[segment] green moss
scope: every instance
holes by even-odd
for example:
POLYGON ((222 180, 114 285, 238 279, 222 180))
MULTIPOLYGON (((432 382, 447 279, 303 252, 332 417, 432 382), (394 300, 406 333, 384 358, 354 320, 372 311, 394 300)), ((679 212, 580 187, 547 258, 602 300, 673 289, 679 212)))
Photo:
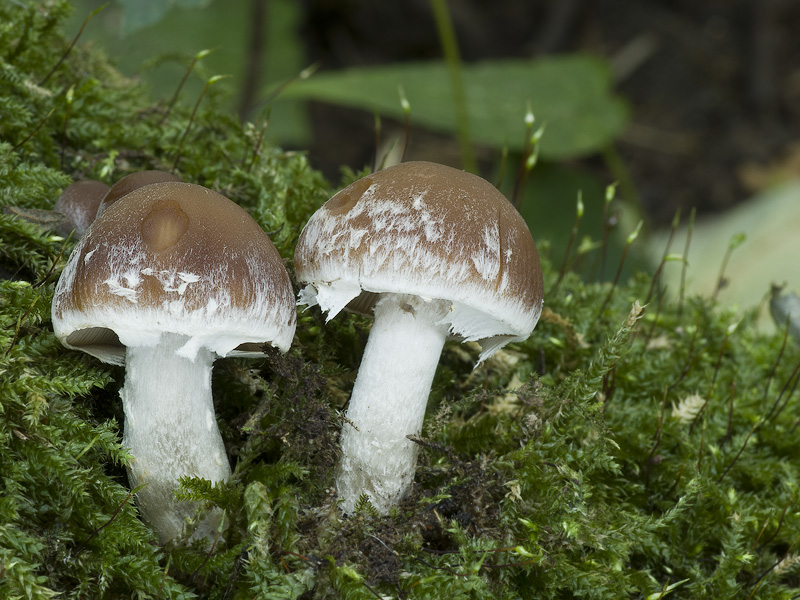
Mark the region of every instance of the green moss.
MULTIPOLYGON (((315 309, 300 313, 296 342, 288 355, 269 354, 264 361, 220 360, 213 381, 220 426, 235 468, 231 481, 221 487, 187 479, 182 494, 223 507, 230 525, 226 537, 211 550, 182 546, 163 548, 139 517, 123 469, 128 457, 120 442, 121 409, 117 391, 123 372, 63 348, 53 335, 48 314, 54 285, 74 243, 9 214, 1 214, 0 231, 0 597, 5 598, 457 598, 793 598, 800 587, 797 410, 792 377, 800 352, 790 341, 757 333, 753 313, 733 314, 702 298, 645 310, 635 303, 649 294, 650 276, 641 274, 617 290, 603 314, 598 314, 609 288, 567 275, 530 340, 503 350, 474 372, 475 348, 449 344, 443 354, 420 443, 420 461, 411 495, 388 517, 378 518, 367 504, 346 520, 336 511, 332 486, 342 408, 350 392, 370 323, 360 316, 342 316, 327 324, 315 309)), ((245 206, 272 237, 287 262, 303 224, 332 191, 303 156, 260 145, 260 125, 241 124, 219 110, 220 92, 212 86, 187 130, 195 99, 183 99, 162 123, 166 102, 152 100, 140 86, 119 76, 100 55, 78 44, 61 66, 42 82, 68 45, 57 26, 70 9, 67 1, 0 3, 0 203, 25 208, 50 209, 62 188, 75 178, 97 178, 110 183, 135 170, 172 167, 185 134, 177 166, 183 179, 212 187, 245 206)), ((558 276, 544 257, 546 290, 558 276)))

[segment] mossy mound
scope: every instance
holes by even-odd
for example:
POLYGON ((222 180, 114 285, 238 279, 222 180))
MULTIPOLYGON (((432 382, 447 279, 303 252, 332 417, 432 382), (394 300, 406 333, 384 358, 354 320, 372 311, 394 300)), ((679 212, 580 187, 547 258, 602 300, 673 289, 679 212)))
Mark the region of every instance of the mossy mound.
MULTIPOLYGON (((351 518, 340 517, 332 490, 341 409, 349 394, 370 323, 360 316, 342 316, 327 325, 317 310, 301 312, 295 342, 288 355, 270 354, 266 361, 219 361, 213 383, 220 426, 234 467, 233 480, 214 489, 200 480, 185 481, 185 495, 224 508, 230 525, 225 540, 212 547, 161 546, 137 513, 123 469, 128 457, 120 443, 122 371, 63 348, 52 333, 49 314, 54 284, 74 243, 16 215, 2 213, 0 223, 0 598, 564 598, 794 598, 800 586, 798 487, 800 456, 795 375, 800 353, 791 338, 758 334, 752 311, 739 316, 702 298, 644 308, 652 278, 643 274, 617 289, 606 306, 609 284, 588 284, 569 274, 546 300, 547 311, 529 341, 506 348, 473 372, 477 351, 468 344, 445 347, 419 444, 421 457, 412 494, 387 518, 376 517, 367 503, 351 518)), ((70 44, 58 30, 70 4, 52 0, 0 4, 0 203, 20 209, 51 209, 61 190, 73 180, 87 177, 111 183, 136 169, 175 169, 185 180, 212 188, 243 205, 269 233, 288 265, 301 227, 332 190, 301 156, 263 145, 261 125, 242 124, 219 111, 214 85, 199 106, 152 101, 136 82, 121 78, 101 55, 78 44, 48 77, 70 44)), ((545 258, 545 290, 552 290, 558 275, 545 258)))

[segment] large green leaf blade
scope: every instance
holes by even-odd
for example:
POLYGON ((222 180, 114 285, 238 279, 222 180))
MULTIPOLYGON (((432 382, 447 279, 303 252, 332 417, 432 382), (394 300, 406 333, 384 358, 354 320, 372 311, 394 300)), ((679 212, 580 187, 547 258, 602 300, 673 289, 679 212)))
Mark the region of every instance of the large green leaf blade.
MULTIPOLYGON (((508 144, 512 150, 520 150, 524 143, 524 115, 529 101, 539 123, 546 123, 546 133, 541 143, 541 155, 554 160, 595 153, 620 134, 627 121, 627 110, 623 101, 612 93, 610 73, 604 61, 592 57, 573 55, 539 60, 496 60, 464 65, 464 78, 472 137, 478 143, 499 147, 508 144)), ((450 84, 446 64, 438 62, 399 64, 386 67, 350 69, 334 72, 320 73, 287 89, 286 96, 318 100, 378 112, 382 115, 402 119, 403 113, 397 87, 402 86, 411 105, 413 123, 439 131, 454 132, 456 127, 450 84)))

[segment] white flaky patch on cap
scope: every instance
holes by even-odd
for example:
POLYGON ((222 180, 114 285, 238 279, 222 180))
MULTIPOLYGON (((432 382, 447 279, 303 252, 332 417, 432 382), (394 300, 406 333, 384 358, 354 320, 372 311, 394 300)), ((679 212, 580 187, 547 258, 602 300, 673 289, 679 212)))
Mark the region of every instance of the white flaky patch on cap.
POLYGON ((112 364, 124 364, 124 348, 119 347, 110 331, 126 346, 155 346, 164 332, 187 336, 187 341, 178 353, 193 361, 202 347, 220 356, 256 356, 262 353, 254 345, 270 344, 285 352, 289 348, 294 334, 296 315, 290 284, 278 285, 261 257, 252 252, 248 255, 227 254, 218 265, 210 265, 205 273, 193 273, 182 270, 179 265, 172 271, 154 267, 146 252, 135 245, 121 245, 108 242, 94 243, 91 236, 84 236, 73 252, 57 286, 53 304, 53 324, 55 333, 66 346, 84 351, 112 364), (102 291, 117 297, 118 301, 111 303, 84 301, 82 309, 76 309, 69 299, 79 288, 82 298, 102 297, 102 291), (247 274, 243 281, 231 282, 227 265, 234 262, 245 265, 247 274), (143 303, 144 286, 154 281, 159 291, 157 304, 143 303), (80 262, 93 273, 94 283, 75 277, 80 262), (251 302, 233 302, 231 288, 234 283, 251 302))
POLYGON ((464 214, 463 219, 478 226, 480 240, 466 240, 442 209, 429 200, 431 191, 413 183, 409 191, 410 202, 404 203, 381 197, 381 182, 373 182, 346 212, 332 211, 323 206, 306 225, 296 252, 297 275, 300 281, 308 285, 300 292, 299 303, 309 305, 319 304, 329 320, 364 292, 413 294, 427 298, 446 300, 451 303, 450 314, 442 321, 448 325, 451 336, 464 340, 479 341, 484 349, 481 361, 507 342, 526 339, 538 320, 542 306, 541 298, 518 297, 508 274, 512 271, 512 261, 519 258, 512 248, 502 248, 500 223, 495 219, 496 211, 491 209, 484 215, 464 214), (372 224, 369 230, 363 225, 367 221, 372 224))
POLYGON ((483 245, 476 251, 471 254, 471 259, 475 268, 484 280, 490 281, 494 281, 499 274, 501 262, 500 249, 500 239, 499 226, 496 222, 491 225, 484 228, 483 245))
POLYGON ((193 273, 181 272, 174 270, 163 270, 157 271, 151 268, 141 269, 141 275, 152 276, 156 278, 162 285, 164 292, 178 292, 179 295, 183 295, 191 284, 201 281, 202 277, 193 273))

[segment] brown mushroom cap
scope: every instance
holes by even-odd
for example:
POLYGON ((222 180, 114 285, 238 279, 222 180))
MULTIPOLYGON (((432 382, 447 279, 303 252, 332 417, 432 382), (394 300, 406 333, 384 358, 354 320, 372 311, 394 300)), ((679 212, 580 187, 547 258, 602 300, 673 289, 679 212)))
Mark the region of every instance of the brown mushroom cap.
POLYGON ((490 347, 529 335, 540 316, 543 294, 542 274, 536 247, 526 223, 506 198, 496 188, 480 177, 452 168, 428 162, 407 162, 380 171, 357 181, 336 194, 314 214, 300 236, 294 259, 298 280, 314 287, 301 293, 301 301, 320 304, 332 316, 343 308, 368 314, 378 292, 401 293, 451 301, 451 334, 464 339, 489 340, 490 347))
POLYGON ((266 342, 286 351, 294 334, 296 312, 291 284, 281 257, 265 233, 246 211, 225 197, 203 187, 187 183, 167 182, 140 187, 113 204, 94 222, 72 254, 56 288, 53 304, 54 331, 66 346, 83 350, 107 362, 122 364, 125 345, 154 345, 164 331, 188 336, 183 353, 190 358, 203 346, 220 355, 258 355, 266 342))
POLYGON ((94 220, 101 202, 110 189, 108 185, 102 182, 94 180, 79 180, 65 188, 55 203, 54 210, 64 214, 70 222, 58 227, 57 232, 62 235, 67 235, 74 229, 78 235, 82 235, 94 220))
POLYGON ((110 188, 101 202, 97 212, 98 216, 111 205, 124 196, 138 188, 156 183, 167 182, 182 182, 181 178, 171 173, 157 170, 146 170, 129 174, 123 177, 119 180, 110 188))

